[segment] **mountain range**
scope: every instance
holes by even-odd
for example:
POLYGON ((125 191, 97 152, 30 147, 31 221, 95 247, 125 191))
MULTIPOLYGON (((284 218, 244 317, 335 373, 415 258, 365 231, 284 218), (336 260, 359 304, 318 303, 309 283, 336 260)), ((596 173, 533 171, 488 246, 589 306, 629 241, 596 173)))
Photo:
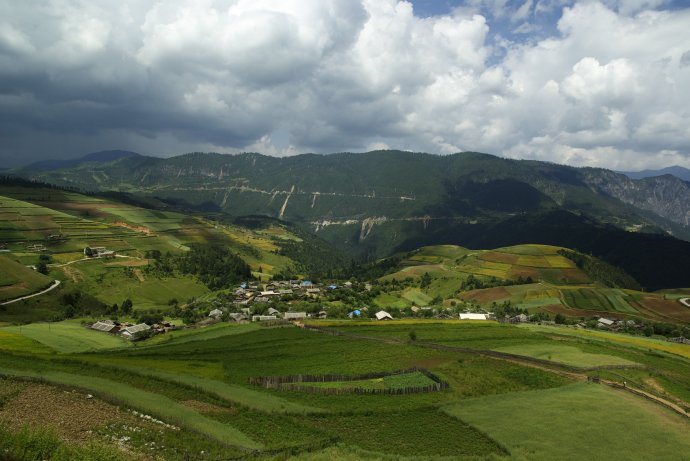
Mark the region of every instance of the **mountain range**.
POLYGON ((192 153, 170 158, 148 157, 125 151, 109 151, 51 166, 44 162, 13 171, 16 175, 35 180, 92 191, 118 191, 142 198, 159 200, 174 208, 239 217, 257 215, 287 220, 317 234, 338 248, 365 258, 376 258, 430 244, 447 243, 486 248, 521 243, 543 243, 565 246, 596 254, 614 264, 622 265, 646 287, 690 286, 690 276, 678 273, 690 258, 690 226, 690 184, 672 175, 633 179, 625 174, 597 168, 579 168, 536 161, 506 159, 471 151, 447 156, 397 151, 376 151, 362 154, 340 153, 325 155, 308 154, 280 159, 255 153, 232 155, 192 153), (654 274, 642 267, 653 259, 656 268, 654 274))

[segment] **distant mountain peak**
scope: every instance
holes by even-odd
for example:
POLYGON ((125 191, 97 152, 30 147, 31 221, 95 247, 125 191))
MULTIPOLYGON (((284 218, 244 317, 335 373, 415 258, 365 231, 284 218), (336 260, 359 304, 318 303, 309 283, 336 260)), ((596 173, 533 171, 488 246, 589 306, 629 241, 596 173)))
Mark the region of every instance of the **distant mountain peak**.
POLYGON ((78 158, 63 160, 52 159, 35 162, 23 167, 24 170, 43 171, 59 169, 72 167, 85 162, 100 162, 105 163, 114 161, 122 158, 137 157, 141 157, 141 155, 135 152, 123 150, 106 150, 87 154, 78 158))
POLYGON ((685 181, 690 181, 690 169, 688 169, 677 165, 655 170, 650 169, 633 172, 620 172, 633 179, 641 179, 667 175, 671 175, 685 181))

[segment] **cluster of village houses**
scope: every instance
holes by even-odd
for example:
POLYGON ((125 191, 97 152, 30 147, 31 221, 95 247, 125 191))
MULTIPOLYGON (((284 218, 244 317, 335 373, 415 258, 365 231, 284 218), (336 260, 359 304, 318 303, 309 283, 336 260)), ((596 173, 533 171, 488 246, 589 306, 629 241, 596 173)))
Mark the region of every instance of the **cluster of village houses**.
MULTIPOLYGON (((261 287, 258 283, 242 283, 234 292, 234 303, 241 305, 249 305, 253 303, 267 303, 272 299, 287 296, 293 296, 303 298, 317 298, 321 296, 324 291, 339 289, 337 285, 333 284, 326 286, 314 283, 308 280, 289 280, 285 281, 273 281, 261 287)), ((346 289, 352 287, 352 283, 348 281, 343 285, 346 289)))
MULTIPOLYGON (((234 304, 238 307, 235 312, 227 312, 231 309, 218 308, 211 310, 208 316, 210 322, 224 320, 239 322, 283 320, 296 321, 308 318, 317 319, 326 319, 329 315, 325 309, 317 313, 297 312, 290 311, 282 312, 270 306, 264 314, 253 314, 249 306, 254 303, 267 303, 275 298, 287 297, 310 298, 319 298, 325 291, 339 289, 337 285, 322 286, 307 280, 289 280, 287 281, 274 281, 262 287, 256 283, 243 283, 234 290, 234 304)), ((109 320, 102 320, 91 325, 91 329, 113 334, 118 334, 127 339, 135 340, 172 330, 176 327, 168 322, 152 325, 144 323, 136 324, 120 323, 109 320)), ((442 312, 435 315, 435 319, 486 320, 497 320, 501 322, 514 324, 531 322, 529 316, 523 313, 510 317, 498 319, 491 312, 470 312, 451 314, 442 312)), ((638 326, 634 320, 613 320, 602 317, 597 319, 597 327, 613 331, 638 326)), ((352 319, 369 316, 369 310, 366 306, 350 311, 348 317, 352 319)), ((377 321, 394 320, 394 316, 382 309, 373 314, 377 321)), ((432 308, 414 306, 410 309, 415 313, 432 308)), ((94 254, 101 254, 108 250, 93 247, 94 254)), ((342 288, 352 288, 352 282, 345 282, 342 288)), ((580 323, 574 327, 585 328, 586 323, 580 323)), ((541 320, 540 323, 553 324, 556 322, 541 320)), ((371 289, 370 285, 365 289, 371 289)))

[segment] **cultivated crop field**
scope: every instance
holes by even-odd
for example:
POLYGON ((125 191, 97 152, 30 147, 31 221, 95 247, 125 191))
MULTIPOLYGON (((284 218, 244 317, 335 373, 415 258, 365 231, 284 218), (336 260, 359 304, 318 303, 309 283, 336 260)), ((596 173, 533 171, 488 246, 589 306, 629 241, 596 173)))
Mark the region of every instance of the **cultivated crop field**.
POLYGON ((137 343, 110 342, 108 334, 87 331, 77 322, 21 327, 0 328, 0 415, 0 439, 13 446, 31 437, 50 439, 61 450, 109 449, 119 459, 145 456, 154 445, 163 459, 325 459, 330 455, 338 459, 506 459, 669 459, 689 448, 690 422, 662 405, 602 384, 582 382, 588 375, 627 380, 629 386, 649 384, 650 372, 660 398, 679 403, 690 385, 690 360, 675 354, 649 354, 649 343, 631 344, 554 328, 535 329, 485 322, 407 320, 382 323, 370 321, 314 321, 310 324, 342 335, 291 327, 224 324, 182 331, 137 343), (258 376, 331 375, 357 376, 384 373, 380 378, 310 383, 315 386, 390 389, 424 385, 429 378, 420 372, 394 373, 415 367, 426 369, 450 385, 438 392, 399 395, 340 393, 336 395, 304 392, 287 387, 272 390, 249 382, 258 376), (60 405, 93 404, 94 418, 73 426, 79 437, 69 437, 53 418, 36 419, 36 407, 22 403, 30 395, 63 395, 67 397, 54 399, 52 413, 61 414, 60 405), (29 432, 20 436, 4 415, 31 423, 29 432), (594 366, 597 370, 563 373, 563 364, 582 369, 594 366), (485 356, 481 350, 510 352, 507 358, 485 356), (521 362, 520 356, 541 358, 539 363, 521 362), (409 332, 416 332, 416 340, 411 342, 409 332), (636 420, 634 431, 626 426, 636 420))

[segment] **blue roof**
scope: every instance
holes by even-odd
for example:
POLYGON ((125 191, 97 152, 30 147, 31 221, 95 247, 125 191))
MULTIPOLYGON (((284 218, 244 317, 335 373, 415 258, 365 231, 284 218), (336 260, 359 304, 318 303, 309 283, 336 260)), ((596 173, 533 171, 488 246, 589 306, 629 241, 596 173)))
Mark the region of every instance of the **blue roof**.
POLYGON ((334 285, 329 285, 329 287, 327 288, 332 289, 336 289, 337 287, 337 285, 333 284, 334 285))
POLYGON ((306 280, 302 281, 301 285, 305 286, 308 285, 312 285, 312 282, 309 280, 306 280))

